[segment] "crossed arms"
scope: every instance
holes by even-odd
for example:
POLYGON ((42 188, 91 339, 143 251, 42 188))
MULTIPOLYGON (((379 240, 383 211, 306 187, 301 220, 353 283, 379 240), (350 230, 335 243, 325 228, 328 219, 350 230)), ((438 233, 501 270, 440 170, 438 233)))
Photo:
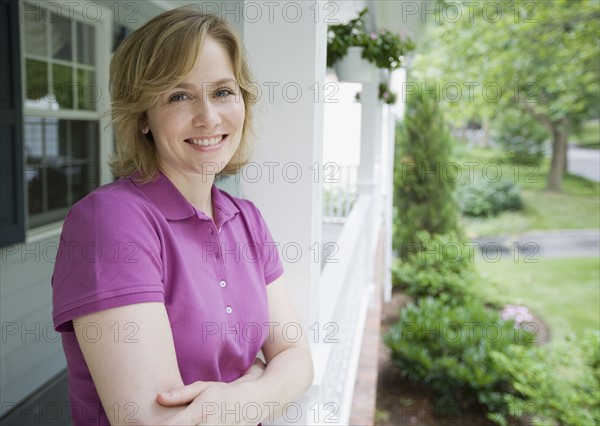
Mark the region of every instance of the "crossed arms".
MULTIPOLYGON (((184 386, 178 367, 171 330, 165 307, 162 303, 141 303, 109 309, 80 317, 73 321, 76 336, 105 411, 112 425, 123 424, 166 425, 233 424, 243 425, 256 424, 263 420, 275 420, 286 403, 296 400, 310 387, 313 379, 313 366, 307 339, 303 337, 295 343, 285 339, 282 333, 272 332, 262 349, 266 362, 266 368, 257 363, 242 377, 232 383, 200 382, 184 386), (92 343, 82 337, 87 324, 92 323, 103 330, 107 330, 115 323, 134 322, 138 325, 135 345, 107 339, 92 343), (251 421, 239 411, 246 406, 261 407, 259 419, 255 418, 256 408, 252 412, 251 421)), ((267 286, 268 305, 270 321, 282 324, 299 322, 281 277, 267 286)))

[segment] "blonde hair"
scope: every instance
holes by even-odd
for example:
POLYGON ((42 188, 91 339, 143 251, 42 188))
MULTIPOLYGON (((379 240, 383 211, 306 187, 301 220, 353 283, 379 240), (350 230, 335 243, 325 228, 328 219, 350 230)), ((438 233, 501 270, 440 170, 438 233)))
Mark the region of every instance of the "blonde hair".
POLYGON ((147 182, 153 179, 159 168, 158 156, 152 136, 143 134, 142 130, 146 111, 156 103, 161 93, 174 87, 190 73, 196 61, 206 36, 212 37, 224 47, 229 54, 245 106, 245 117, 240 144, 229 163, 221 170, 220 174, 236 174, 249 160, 252 129, 253 107, 258 98, 245 55, 243 44, 233 27, 218 16, 183 7, 171 10, 156 16, 125 39, 115 52, 110 65, 110 83, 112 99, 111 109, 113 126, 116 139, 116 152, 110 162, 111 171, 118 177, 127 176, 138 170, 140 181, 147 182))

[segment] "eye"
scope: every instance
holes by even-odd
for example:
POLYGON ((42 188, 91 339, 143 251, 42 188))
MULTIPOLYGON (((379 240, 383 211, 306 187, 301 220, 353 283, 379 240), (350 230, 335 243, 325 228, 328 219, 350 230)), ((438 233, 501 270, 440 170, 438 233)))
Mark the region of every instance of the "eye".
POLYGON ((215 94, 218 97, 226 97, 234 94, 232 91, 226 88, 223 88, 216 91, 215 94))
POLYGON ((183 93, 176 93, 169 98, 169 102, 179 102, 184 100, 189 99, 189 96, 183 93))

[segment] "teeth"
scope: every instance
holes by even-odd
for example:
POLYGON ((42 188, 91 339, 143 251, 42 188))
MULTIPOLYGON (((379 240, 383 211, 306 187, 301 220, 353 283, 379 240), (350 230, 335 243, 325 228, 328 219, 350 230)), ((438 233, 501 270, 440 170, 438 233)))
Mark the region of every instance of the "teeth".
POLYGON ((188 139, 187 141, 196 145, 203 146, 212 146, 217 144, 223 139, 223 135, 218 137, 209 139, 188 139))

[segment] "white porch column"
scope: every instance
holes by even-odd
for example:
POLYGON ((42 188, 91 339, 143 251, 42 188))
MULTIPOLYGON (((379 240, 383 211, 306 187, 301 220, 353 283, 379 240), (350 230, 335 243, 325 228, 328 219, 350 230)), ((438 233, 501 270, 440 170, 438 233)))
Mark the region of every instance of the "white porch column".
POLYGON ((323 21, 324 8, 322 2, 263 2, 247 1, 248 15, 258 6, 263 14, 259 21, 245 19, 243 36, 251 67, 261 93, 260 105, 257 109, 257 137, 252 164, 245 167, 247 171, 241 173, 241 195, 256 203, 261 210, 279 247, 286 272, 285 279, 305 331, 309 332, 308 326, 317 321, 317 287, 320 272, 322 201, 323 104, 326 63, 326 25, 323 21))
POLYGON ((382 112, 378 97, 378 81, 372 81, 374 82, 364 83, 361 95, 362 112, 361 135, 360 162, 358 170, 358 188, 359 194, 367 193, 371 193, 375 180, 375 164, 380 151, 379 149, 381 137, 381 127, 382 123, 381 118, 382 112))
POLYGON ((380 173, 379 166, 381 159, 382 129, 382 107, 378 97, 378 80, 363 84, 363 89, 361 95, 362 110, 360 160, 357 177, 358 194, 371 195, 367 234, 368 241, 365 241, 366 257, 367 261, 366 268, 368 284, 372 280, 373 270, 373 256, 377 240, 380 218, 380 193, 378 178, 380 173))
POLYGON ((384 269, 385 273, 384 282, 384 300, 387 302, 391 301, 392 291, 392 278, 391 270, 393 259, 393 249, 392 238, 393 216, 394 176, 395 158, 397 154, 395 150, 396 126, 397 121, 402 121, 404 117, 406 95, 405 91, 406 81, 406 68, 401 68, 391 73, 391 91, 398 93, 398 102, 390 108, 389 121, 388 160, 388 165, 387 165, 389 176, 386 183, 388 196, 385 217, 385 225, 388 232, 385 237, 385 252, 384 269))

